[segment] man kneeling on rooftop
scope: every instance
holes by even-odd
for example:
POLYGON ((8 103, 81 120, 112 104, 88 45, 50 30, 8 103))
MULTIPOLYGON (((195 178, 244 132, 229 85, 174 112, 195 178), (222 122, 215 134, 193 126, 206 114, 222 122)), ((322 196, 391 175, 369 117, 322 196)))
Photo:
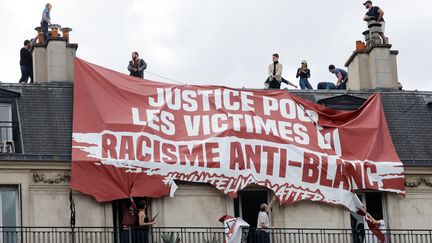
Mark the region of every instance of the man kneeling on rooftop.
POLYGON ((275 89, 280 89, 281 85, 282 81, 283 82, 288 85, 290 85, 296 88, 298 86, 286 80, 282 77, 283 66, 279 62, 279 55, 276 53, 272 55, 272 57, 273 63, 269 65, 268 70, 268 72, 269 76, 265 82, 265 86, 266 88, 275 89))
POLYGON ((334 74, 337 78, 336 84, 336 88, 339 89, 346 90, 346 84, 348 81, 348 75, 347 71, 343 70, 344 69, 336 68, 333 64, 329 65, 329 71, 334 74))

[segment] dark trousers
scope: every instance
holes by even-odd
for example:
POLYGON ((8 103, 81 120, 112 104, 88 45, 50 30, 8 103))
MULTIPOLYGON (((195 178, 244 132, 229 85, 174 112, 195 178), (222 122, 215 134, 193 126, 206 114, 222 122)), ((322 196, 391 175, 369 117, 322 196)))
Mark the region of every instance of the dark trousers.
POLYGON ((27 83, 27 82, 29 78, 31 79, 31 83, 33 83, 33 67, 31 66, 25 65, 21 65, 21 77, 19 81, 19 83, 27 83))
POLYGON ((257 242, 260 243, 270 243, 270 237, 268 232, 263 231, 259 229, 257 229, 256 234, 257 238, 257 242))
POLYGON ((268 79, 265 82, 265 84, 267 84, 269 89, 280 89, 281 85, 282 82, 288 85, 289 83, 288 81, 283 78, 282 79, 280 82, 274 78, 271 81, 270 78, 266 78, 268 79))
POLYGON ((151 242, 149 240, 149 229, 137 229, 137 242, 140 243, 147 243, 151 242))
POLYGON ((41 31, 44 33, 45 41, 46 42, 48 38, 49 34, 48 26, 48 22, 45 22, 45 21, 41 23, 41 31))
POLYGON ((347 78, 343 80, 342 80, 339 86, 335 86, 338 88, 336 89, 346 90, 346 83, 348 82, 348 78, 347 78))
POLYGON ((132 239, 134 239, 134 231, 132 229, 130 230, 123 229, 121 232, 121 243, 133 243, 136 242, 132 239))

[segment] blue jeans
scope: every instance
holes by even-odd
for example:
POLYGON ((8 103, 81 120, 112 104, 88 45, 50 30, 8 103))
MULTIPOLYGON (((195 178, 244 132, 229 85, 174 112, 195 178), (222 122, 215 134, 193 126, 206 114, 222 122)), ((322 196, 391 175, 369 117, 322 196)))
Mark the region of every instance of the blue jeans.
POLYGON ((45 21, 41 23, 41 29, 44 34, 45 40, 45 44, 46 44, 49 34, 48 26, 48 22, 45 21))
POLYGON ((336 87, 337 89, 346 90, 346 83, 348 82, 348 78, 347 78, 343 80, 342 81, 339 86, 336 87))
POLYGON ((300 79, 299 86, 300 84, 301 89, 313 89, 311 85, 308 80, 309 79, 300 79))

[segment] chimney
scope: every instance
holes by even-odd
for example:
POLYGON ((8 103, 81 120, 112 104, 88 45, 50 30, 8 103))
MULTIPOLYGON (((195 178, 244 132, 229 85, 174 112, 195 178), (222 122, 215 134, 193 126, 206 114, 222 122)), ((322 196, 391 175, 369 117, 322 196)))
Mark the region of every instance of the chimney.
MULTIPOLYGON (((58 30, 60 26, 54 24, 51 28, 50 37, 46 42, 44 39, 44 35, 39 32, 38 39, 38 44, 35 44, 32 52, 33 58, 34 83, 59 82, 73 82, 74 60, 75 54, 78 47, 78 44, 69 43, 69 32, 73 29, 67 28, 61 28, 63 36, 59 36, 58 30)), ((37 31, 40 31, 40 28, 36 28, 37 31)))
POLYGON ((398 52, 397 50, 391 50, 392 45, 388 44, 383 44, 379 34, 380 30, 381 24, 374 20, 368 21, 369 30, 363 32, 366 45, 357 45, 356 49, 345 64, 348 68, 349 78, 347 85, 347 89, 356 90, 381 89, 398 89, 397 61, 396 59, 398 52))

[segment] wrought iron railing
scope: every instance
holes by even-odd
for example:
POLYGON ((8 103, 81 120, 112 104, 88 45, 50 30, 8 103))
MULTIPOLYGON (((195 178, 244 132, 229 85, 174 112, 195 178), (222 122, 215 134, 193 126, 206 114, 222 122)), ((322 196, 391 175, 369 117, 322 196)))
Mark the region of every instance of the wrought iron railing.
MULTIPOLYGON (((206 242, 215 243, 224 243, 224 228, 184 227, 173 227, 161 228, 155 227, 148 229, 140 228, 132 229, 128 229, 112 227, 77 227, 73 228, 63 227, 0 227, 0 243, 136 243, 164 243, 172 241, 164 241, 164 237, 178 239, 183 243, 202 243, 206 242)), ((350 229, 297 229, 280 228, 270 230, 268 235, 271 243, 372 243, 379 242, 371 232, 367 230, 356 232, 350 229)), ((384 233, 388 243, 421 243, 432 242, 432 230, 386 230, 384 233)), ((246 239, 243 243, 256 243, 263 242, 258 238, 263 236, 254 229, 244 229, 244 233, 246 239)))
POLYGON ((0 121, 0 153, 15 153, 15 138, 18 133, 18 123, 16 122, 0 121))

